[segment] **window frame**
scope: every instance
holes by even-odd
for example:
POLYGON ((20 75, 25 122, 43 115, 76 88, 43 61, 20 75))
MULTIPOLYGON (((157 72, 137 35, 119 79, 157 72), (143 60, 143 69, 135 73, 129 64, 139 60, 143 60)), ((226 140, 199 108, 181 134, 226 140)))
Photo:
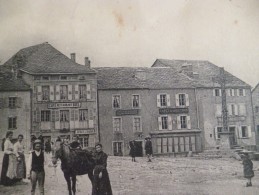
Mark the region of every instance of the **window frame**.
POLYGON ((167 105, 167 94, 165 93, 161 93, 160 95, 159 93, 160 101, 160 107, 166 107, 167 105), (162 105, 163 102, 161 101, 164 100, 164 104, 166 105, 162 105), (165 97, 163 100, 162 96, 166 96, 165 97))
MULTIPOLYGON (((122 132, 122 117, 114 117, 112 118, 113 128, 113 132, 117 132, 120 133, 122 132), (115 120, 118 119, 119 119, 119 124, 118 122, 119 126, 119 130, 116 130, 115 131, 115 120)), ((117 129, 117 126, 116 128, 117 129)))
POLYGON ((113 94, 112 97, 112 108, 115 109, 120 109, 121 107, 121 95, 119 94, 113 94), (115 97, 119 97, 119 102, 116 103, 118 103, 118 107, 116 106, 115 108, 114 103, 115 97))
POLYGON ((8 98, 8 108, 12 109, 17 107, 17 102, 18 104, 17 99, 18 101, 17 97, 11 96, 9 97, 8 98))
POLYGON ((79 109, 79 122, 86 121, 90 120, 89 119, 88 114, 88 109, 79 109), (85 117, 85 120, 81 120, 81 112, 85 112, 86 113, 84 117, 85 117))
POLYGON ((132 97, 132 108, 140 108, 140 95, 138 94, 133 94, 132 97), (138 100, 138 105, 136 106, 134 106, 134 97, 137 96, 138 97, 137 102, 138 100))
POLYGON ((68 100, 68 85, 61 85, 59 86, 60 92, 60 100, 68 100), (63 88, 65 87, 66 91, 65 97, 64 95, 63 91, 64 92, 63 88), (64 96, 65 98, 66 99, 63 98, 64 96))
POLYGON ((79 84, 78 86, 79 100, 86 99, 87 99, 87 88, 86 84, 79 84), (83 88, 83 90, 80 89, 83 88), (83 92, 83 94, 80 93, 83 92))
POLYGON ((44 85, 42 86, 41 87, 42 99, 40 100, 45 101, 49 101, 50 99, 50 86, 48 85, 44 85), (48 92, 47 99, 44 98, 46 94, 45 94, 43 89, 45 88, 48 88, 48 92))
POLYGON ((189 122, 187 122, 188 118, 187 120, 187 115, 180 115, 180 121, 181 129, 187 129, 188 125, 187 123, 189 122), (183 120, 185 120, 185 124, 181 123, 183 122, 182 118, 186 118, 183 120), (186 126, 183 126, 184 125, 186 126))
POLYGON ((140 116, 134 116, 133 119, 133 132, 142 132, 142 120, 140 116), (139 131, 137 131, 135 127, 137 126, 135 126, 136 122, 135 124, 135 119, 139 119, 139 131))
POLYGON ((17 129, 17 116, 13 117, 14 116, 10 116, 9 118, 8 116, 8 129, 12 130, 13 129, 17 129), (12 123, 10 126, 10 122, 12 123), (11 121, 9 120, 13 120, 11 121))
POLYGON ((166 115, 162 115, 161 118, 161 129, 164 130, 168 130, 169 129, 169 125, 168 116, 166 115), (163 118, 165 119, 167 120, 163 120, 163 118), (166 128, 163 127, 166 126, 166 128))
POLYGON ((41 110, 41 119, 40 117, 41 122, 50 122, 51 120, 51 114, 50 110, 41 110), (49 113, 48 115, 46 114, 49 113))
POLYGON ((186 106, 186 94, 180 93, 178 94, 179 102, 179 106, 186 106), (183 98, 180 98, 180 96, 183 96, 183 98), (183 103, 183 104, 182 105, 182 103, 183 103))

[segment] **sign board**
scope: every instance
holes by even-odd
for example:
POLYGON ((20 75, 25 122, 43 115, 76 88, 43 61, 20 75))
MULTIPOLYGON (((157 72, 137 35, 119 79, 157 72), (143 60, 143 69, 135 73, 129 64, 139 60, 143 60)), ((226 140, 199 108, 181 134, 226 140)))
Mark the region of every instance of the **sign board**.
POLYGON ((175 114, 188 113, 189 111, 188 107, 184 107, 186 108, 160 108, 159 110, 159 114, 175 114))
POLYGON ((52 109, 57 108, 76 108, 80 107, 80 103, 78 102, 58 102, 56 103, 50 103, 48 104, 48 108, 54 108, 52 109))
POLYGON ((139 109, 129 109, 123 110, 119 109, 121 110, 116 110, 116 116, 131 115, 138 115, 139 113, 139 109))
POLYGON ((88 129, 84 130, 77 130, 76 129, 75 134, 91 134, 95 133, 95 130, 93 129, 88 129))

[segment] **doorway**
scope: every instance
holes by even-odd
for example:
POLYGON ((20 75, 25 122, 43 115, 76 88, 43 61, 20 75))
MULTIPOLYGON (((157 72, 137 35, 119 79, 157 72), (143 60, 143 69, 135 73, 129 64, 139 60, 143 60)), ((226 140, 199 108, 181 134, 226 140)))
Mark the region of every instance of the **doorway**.
POLYGON ((143 157, 143 145, 142 147, 143 141, 141 141, 135 140, 136 148, 136 157, 143 157))
POLYGON ((237 145, 237 140, 236 131, 236 127, 234 126, 230 126, 229 129, 229 133, 230 133, 229 137, 230 145, 231 146, 237 145))

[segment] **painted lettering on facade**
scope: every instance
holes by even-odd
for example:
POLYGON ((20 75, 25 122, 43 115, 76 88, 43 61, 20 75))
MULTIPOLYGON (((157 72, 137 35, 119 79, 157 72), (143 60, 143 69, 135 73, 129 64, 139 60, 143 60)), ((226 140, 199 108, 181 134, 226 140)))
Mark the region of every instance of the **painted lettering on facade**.
POLYGON ((48 108, 51 108, 49 109, 54 108, 75 108, 80 107, 80 103, 78 102, 74 102, 62 103, 58 102, 60 103, 50 103, 48 104, 48 108))
POLYGON ((159 110, 159 114, 175 114, 188 113, 189 111, 188 107, 184 108, 160 108, 159 110))

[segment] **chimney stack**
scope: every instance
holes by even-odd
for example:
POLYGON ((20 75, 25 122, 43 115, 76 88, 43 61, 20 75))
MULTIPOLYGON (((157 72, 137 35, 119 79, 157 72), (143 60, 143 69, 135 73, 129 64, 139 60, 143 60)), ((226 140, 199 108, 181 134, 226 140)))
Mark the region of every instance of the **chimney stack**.
POLYGON ((91 62, 88 57, 85 57, 85 66, 89 68, 92 66, 90 64, 91 62))
POLYGON ((74 53, 69 54, 71 55, 71 60, 75 62, 76 62, 76 54, 74 53))

